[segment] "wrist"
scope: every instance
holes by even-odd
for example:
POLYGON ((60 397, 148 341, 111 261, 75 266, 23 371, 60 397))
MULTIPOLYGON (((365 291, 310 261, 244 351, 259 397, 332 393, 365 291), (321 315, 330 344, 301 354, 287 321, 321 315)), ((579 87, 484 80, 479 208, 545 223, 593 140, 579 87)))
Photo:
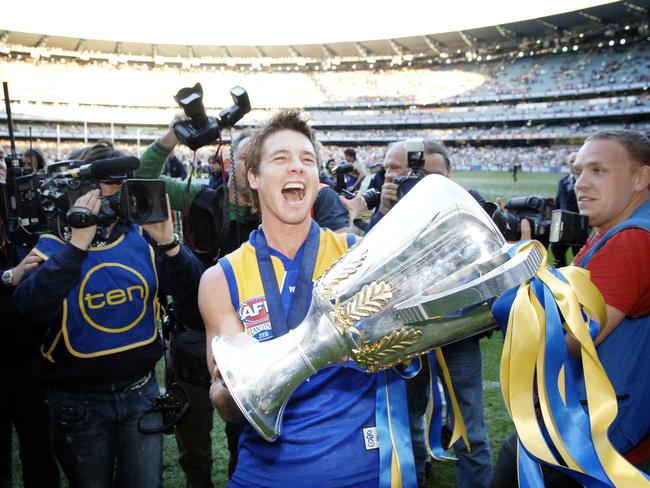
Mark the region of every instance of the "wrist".
POLYGON ((2 284, 6 286, 15 286, 14 282, 16 274, 14 271, 14 268, 9 268, 2 273, 1 277, 2 281, 2 284))
POLYGON ((179 252, 180 248, 180 238, 178 234, 174 233, 172 237, 172 240, 165 243, 157 243, 158 249, 165 253, 167 256, 171 257, 175 255, 179 252))
POLYGON ((180 141, 172 128, 168 132, 159 139, 159 143, 164 147, 169 150, 173 150, 180 141))
POLYGON ((92 241, 88 241, 87 239, 76 237, 74 232, 69 241, 73 246, 82 251, 87 251, 89 246, 92 241))

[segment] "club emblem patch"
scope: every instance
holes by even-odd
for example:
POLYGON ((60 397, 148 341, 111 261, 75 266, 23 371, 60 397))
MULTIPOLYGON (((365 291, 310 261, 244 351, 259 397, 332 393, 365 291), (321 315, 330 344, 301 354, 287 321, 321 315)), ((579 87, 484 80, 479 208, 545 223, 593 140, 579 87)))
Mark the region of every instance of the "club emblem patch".
POLYGON ((258 296, 244 301, 240 306, 238 312, 240 319, 244 325, 246 333, 254 338, 258 341, 270 340, 273 336, 272 329, 269 315, 267 302, 264 296, 258 296))

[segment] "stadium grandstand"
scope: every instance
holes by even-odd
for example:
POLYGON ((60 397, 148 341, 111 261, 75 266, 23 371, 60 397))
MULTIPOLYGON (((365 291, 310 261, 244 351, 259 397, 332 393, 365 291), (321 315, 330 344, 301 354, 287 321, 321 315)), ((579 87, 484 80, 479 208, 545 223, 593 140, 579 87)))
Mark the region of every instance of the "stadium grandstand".
MULTIPOLYGON (((381 161, 386 143, 416 135, 431 135, 452 146, 456 163, 462 168, 505 169, 519 162, 525 170, 559 171, 568 152, 586 136, 601 128, 621 127, 650 131, 650 39, 649 18, 650 0, 633 0, 605 4, 552 16, 459 31, 381 40, 278 46, 237 46, 173 45, 96 40, 0 29, 0 78, 9 83, 14 129, 19 148, 32 144, 43 149, 51 160, 63 158, 69 149, 80 142, 108 139, 136 154, 162 133, 178 110, 172 98, 179 88, 200 82, 204 88, 206 109, 215 114, 231 103, 228 90, 237 84, 247 89, 254 109, 238 125, 256 126, 278 107, 302 107, 309 113, 327 157, 341 158, 343 147, 357 147, 360 159, 370 165, 381 161)), ((7 114, 0 111, 0 144, 8 144, 7 114)), ((206 161, 209 149, 199 150, 199 158, 206 161)))

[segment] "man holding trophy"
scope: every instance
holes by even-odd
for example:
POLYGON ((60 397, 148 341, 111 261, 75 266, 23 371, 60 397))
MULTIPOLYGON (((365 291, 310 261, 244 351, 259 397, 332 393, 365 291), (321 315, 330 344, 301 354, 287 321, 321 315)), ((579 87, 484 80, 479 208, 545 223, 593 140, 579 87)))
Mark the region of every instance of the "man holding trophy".
MULTIPOLYGON (((203 274, 199 292, 199 305, 206 325, 209 365, 215 379, 210 394, 213 403, 224 419, 233 420, 241 417, 213 362, 212 338, 217 335, 246 336, 262 341, 278 337, 303 319, 311 300, 313 280, 329 267, 354 241, 354 237, 320 229, 311 219, 310 211, 318 191, 318 152, 311 131, 296 111, 278 113, 251 141, 247 158, 248 177, 262 215, 262 228, 252 233, 250 241, 203 274), (229 296, 231 300, 214 299, 229 296)), ((250 425, 246 425, 241 437, 239 463, 229 486, 303 486, 314 483, 314 479, 323 486, 378 486, 378 450, 364 441, 364 429, 374 428, 375 393, 373 376, 354 368, 338 365, 320 372, 298 388, 286 409, 283 435, 275 443, 269 443, 257 434, 250 425)))
MULTIPOLYGON (((206 324, 209 364, 214 379, 210 398, 225 420, 238 419, 240 410, 248 421, 240 442, 240 462, 229 486, 416 486, 403 376, 408 377, 417 372, 419 359, 402 369, 405 362, 435 348, 492 329, 491 299, 533 277, 544 257, 534 247, 513 255, 495 225, 474 199, 458 185, 439 175, 425 176, 365 238, 346 252, 355 238, 319 229, 309 216, 318 188, 318 154, 311 131, 295 110, 279 113, 255 135, 246 153, 249 182, 262 215, 262 228, 252 233, 249 241, 204 274, 199 291, 199 306, 206 324), (230 301, 214 299, 229 295, 230 301)), ((447 456, 439 447, 440 425, 431 426, 427 447, 432 456, 447 456)), ((460 438, 462 422, 457 414, 453 437, 460 438)), ((429 401, 428 412, 441 408, 439 398, 429 401)))

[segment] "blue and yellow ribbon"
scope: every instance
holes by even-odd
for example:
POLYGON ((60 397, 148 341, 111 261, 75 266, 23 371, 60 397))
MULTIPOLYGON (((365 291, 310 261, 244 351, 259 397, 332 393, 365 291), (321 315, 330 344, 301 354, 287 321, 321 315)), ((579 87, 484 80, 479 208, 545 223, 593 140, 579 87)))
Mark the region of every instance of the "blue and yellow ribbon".
MULTIPOLYGON (((543 463, 562 471, 587 487, 633 487, 650 486, 650 479, 634 467, 613 447, 606 433, 617 415, 616 394, 599 360, 593 340, 601 324, 606 324, 606 308, 603 298, 590 280, 588 271, 573 266, 551 271, 542 265, 533 279, 516 290, 503 294, 492 309, 503 330, 507 321, 500 372, 501 388, 506 407, 515 425, 521 445, 518 449, 520 487, 540 486, 541 472, 536 464, 543 463), (587 397, 587 409, 583 408, 577 396, 577 383, 583 374, 587 397), (580 360, 570 359, 566 342, 567 335, 580 346, 580 360), (535 406, 536 391, 539 399, 541 418, 536 415, 535 406)), ((536 245, 546 261, 546 249, 532 240, 519 247, 517 253, 536 245)))
POLYGON ((379 443, 380 470, 379 483, 379 488, 417 488, 417 480, 412 446, 405 386, 403 378, 394 369, 389 369, 377 374, 376 403, 376 420, 379 443))
POLYGON ((432 458, 438 461, 457 460, 448 450, 458 439, 462 438, 469 451, 470 446, 464 422, 453 387, 450 375, 441 348, 437 348, 428 354, 429 362, 429 369, 428 400, 426 411, 425 441, 427 451, 432 458), (446 449, 443 447, 442 440, 443 413, 442 408, 442 400, 438 386, 438 377, 440 377, 444 385, 447 399, 447 405, 451 408, 452 416, 446 416, 453 419, 453 428, 451 438, 446 449))

